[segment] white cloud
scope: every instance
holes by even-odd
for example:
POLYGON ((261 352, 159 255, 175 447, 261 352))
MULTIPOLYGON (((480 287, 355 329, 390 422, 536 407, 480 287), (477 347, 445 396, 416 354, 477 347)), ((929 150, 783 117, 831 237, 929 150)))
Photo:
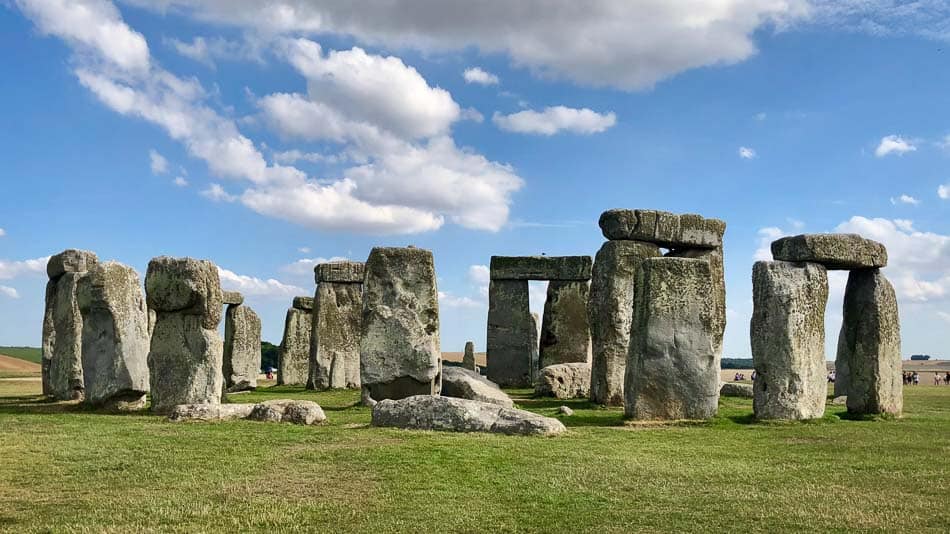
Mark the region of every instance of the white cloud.
POLYGON ((328 155, 320 153, 310 152, 305 152, 297 149, 287 150, 288 151, 274 152, 272 155, 273 160, 277 163, 288 165, 292 165, 300 161, 306 161, 312 163, 323 163, 334 164, 346 160, 345 155, 340 155, 332 154, 328 155))
POLYGON ((281 271, 298 276, 306 276, 312 278, 314 274, 314 270, 317 264, 335 262, 348 261, 348 258, 340 256, 335 256, 328 258, 323 257, 311 258, 301 258, 290 264, 285 265, 281 267, 281 271))
POLYGON ((19 299, 20 295, 16 289, 8 286, 0 285, 0 293, 12 299, 19 299))
POLYGON ((757 157, 757 153, 754 149, 747 147, 741 146, 738 150, 738 154, 740 158, 745 159, 753 159, 757 157))
POLYGON ((211 183, 209 187, 199 193, 203 196, 215 202, 234 202, 238 198, 235 196, 230 194, 219 184, 215 183, 211 183))
POLYGON ((218 266, 218 271, 221 282, 222 288, 226 290, 238 291, 247 296, 282 297, 289 297, 312 294, 312 291, 297 286, 283 283, 272 278, 262 279, 245 275, 240 275, 218 266))
POLYGON ((165 43, 181 55, 212 68, 216 68, 215 59, 231 60, 245 60, 263 63, 262 50, 264 43, 259 40, 246 36, 240 41, 229 40, 221 37, 206 38, 201 36, 195 36, 190 43, 173 38, 165 39, 165 43))
POLYGON ((156 175, 166 173, 168 170, 168 160, 155 150, 153 149, 149 149, 150 166, 151 172, 156 175))
POLYGON ((604 114, 598 113, 586 108, 579 109, 562 106, 546 107, 543 111, 527 110, 506 115, 496 112, 491 119, 500 129, 513 132, 544 135, 549 136, 562 131, 588 135, 605 131, 616 124, 616 115, 612 112, 604 114))
POLYGON ((875 151, 875 156, 879 158, 884 157, 891 154, 902 155, 908 152, 916 151, 917 147, 910 141, 898 135, 889 135, 882 138, 878 146, 875 151))
POLYGON ((759 243, 753 257, 754 261, 769 261, 773 259, 771 252, 771 243, 780 238, 791 234, 777 227, 766 227, 758 230, 759 239, 759 243))
POLYGON ((767 114, 764 112, 759 112, 754 115, 755 120, 759 121, 763 121, 767 119, 767 114))
POLYGON ((811 0, 813 15, 810 20, 815 24, 878 36, 914 35, 942 41, 950 40, 950 25, 947 20, 950 16, 950 6, 943 0, 918 0, 911 2, 896 2, 892 0, 811 0))
POLYGON ((459 297, 442 291, 438 291, 439 305, 448 308, 476 308, 483 307, 484 303, 475 300, 468 297, 459 297))
POLYGON ((939 198, 945 200, 950 199, 950 184, 947 184, 938 186, 937 193, 939 198))
POLYGON ((49 260, 49 256, 39 258, 17 261, 12 261, 0 260, 0 280, 7 280, 16 278, 22 275, 35 274, 46 274, 46 266, 49 260))
POLYGON ((297 248, 298 252, 305 254, 309 254, 311 251, 312 250, 308 247, 304 246, 305 247, 299 247, 298 250, 297 248))
POLYGON ((498 76, 484 70, 479 67, 466 68, 463 73, 463 77, 466 83, 470 84, 474 83, 475 84, 488 86, 489 85, 496 85, 500 82, 498 76))
POLYGON ((179 187, 186 187, 190 184, 189 183, 185 178, 181 176, 177 176, 173 181, 173 184, 179 187))
POLYGON ((480 285, 488 285, 490 281, 490 270, 488 266, 484 265, 470 265, 468 273, 469 279, 474 283, 480 285))
POLYGON ((5 229, 1 228, 0 229, 0 237, 2 237, 6 236, 6 232, 5 229))
POLYGON ((899 204, 920 205, 920 200, 912 196, 906 194, 902 194, 898 197, 891 197, 890 199, 891 203, 895 205, 899 204))
POLYGON ((936 313, 938 317, 948 323, 950 323, 950 313, 949 313, 942 311, 937 311, 936 313))

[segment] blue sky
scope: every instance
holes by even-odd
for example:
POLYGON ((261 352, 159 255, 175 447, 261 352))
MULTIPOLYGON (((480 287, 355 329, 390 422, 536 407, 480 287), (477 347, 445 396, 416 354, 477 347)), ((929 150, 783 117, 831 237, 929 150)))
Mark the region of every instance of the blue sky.
MULTIPOLYGON (((373 245, 414 245, 433 250, 440 279, 443 350, 460 350, 468 338, 483 350, 487 309, 485 274, 490 255, 593 255, 604 240, 595 224, 601 211, 616 207, 661 209, 724 218, 728 312, 725 357, 748 357, 752 261, 769 258, 766 245, 779 235, 828 231, 854 231, 887 244, 892 260, 887 272, 900 297, 904 352, 950 356, 950 91, 950 8, 941 2, 719 0, 678 4, 662 1, 573 3, 568 1, 482 2, 336 2, 281 0, 262 6, 248 0, 0 1, 0 65, 0 169, 0 344, 40 344, 46 257, 65 248, 85 248, 143 271, 153 255, 180 255, 211 259, 220 267, 225 288, 241 290, 263 319, 263 338, 279 343, 285 310, 294 295, 313 293, 312 264, 322 258, 365 259, 373 245)), ((845 275, 835 273, 827 313, 829 358, 836 343, 845 275)), ((544 286, 534 285, 532 305, 540 312, 544 286)))

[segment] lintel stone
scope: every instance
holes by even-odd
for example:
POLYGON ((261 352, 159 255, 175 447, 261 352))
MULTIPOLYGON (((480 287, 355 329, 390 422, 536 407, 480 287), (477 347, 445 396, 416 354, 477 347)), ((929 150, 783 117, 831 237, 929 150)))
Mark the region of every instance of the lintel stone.
POLYGON ((726 226, 724 221, 693 214, 676 214, 664 211, 652 210, 611 209, 602 213, 599 222, 603 235, 610 240, 632 240, 653 243, 665 248, 716 248, 722 245, 722 239, 726 226))
POLYGON ((831 270, 844 270, 886 267, 887 263, 887 251, 884 245, 856 234, 840 234, 827 233, 823 234, 805 234, 778 239, 771 244, 771 252, 775 260, 785 261, 818 263, 831 270))
POLYGON ((362 283, 364 278, 365 264, 362 262, 348 261, 341 261, 316 264, 314 269, 316 283, 330 282, 335 283, 362 283))
POLYGON ((490 279, 495 280, 577 280, 584 281, 591 280, 592 262, 591 256, 492 256, 490 266, 490 279))

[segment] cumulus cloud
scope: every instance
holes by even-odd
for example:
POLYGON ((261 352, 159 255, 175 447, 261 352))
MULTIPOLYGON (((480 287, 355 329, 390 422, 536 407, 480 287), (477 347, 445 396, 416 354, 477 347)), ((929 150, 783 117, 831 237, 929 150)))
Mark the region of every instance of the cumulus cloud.
POLYGON ((917 147, 910 141, 898 135, 889 135, 882 138, 878 146, 875 151, 875 156, 879 158, 884 157, 888 155, 895 154, 899 156, 909 152, 917 151, 917 147))
POLYGON ((37 274, 46 274, 46 266, 49 260, 49 256, 39 258, 16 261, 0 260, 0 280, 7 280, 16 278, 22 275, 37 274))
POLYGON ((234 202, 238 197, 228 193, 220 184, 215 183, 211 183, 209 187, 199 193, 203 196, 214 202, 234 202))
POLYGON ((263 42, 246 36, 243 40, 238 41, 217 37, 208 38, 201 36, 195 36, 190 43, 173 38, 166 39, 165 43, 181 55, 212 68, 216 68, 216 60, 247 60, 263 64, 263 42))
POLYGON ((902 194, 898 197, 891 197, 890 200, 893 205, 901 204, 918 205, 920 204, 920 200, 912 196, 906 194, 902 194))
POLYGON ((478 67, 467 68, 463 73, 463 77, 466 83, 471 84, 486 85, 496 85, 500 82, 498 76, 482 69, 478 67))
POLYGON ((456 296, 450 293, 438 291, 439 305, 450 308, 475 308, 482 307, 484 304, 469 297, 461 296, 463 297, 456 296))
POLYGON ((738 154, 740 158, 745 159, 753 159, 757 157, 757 154, 755 150, 749 147, 741 146, 738 150, 738 154))
POLYGON ((155 150, 151 148, 149 151, 150 165, 151 172, 156 175, 168 172, 168 160, 155 150))
POLYGON ((265 279, 244 275, 240 275, 218 266, 218 271, 223 290, 240 291, 244 296, 256 296, 282 298, 309 294, 312 292, 301 287, 283 283, 271 278, 265 279))
POLYGON ((512 132, 550 136, 562 131, 586 135, 603 132, 616 124, 616 116, 612 111, 605 114, 598 113, 586 108, 578 109, 561 106, 547 107, 543 111, 527 110, 506 115, 495 112, 491 120, 501 129, 512 132))
POLYGON ((181 176, 177 176, 173 181, 173 184, 179 187, 186 187, 190 184, 189 183, 185 178, 181 176))
POLYGON ((946 184, 938 186, 937 193, 939 198, 945 200, 950 199, 950 184, 946 184))
POLYGON ((14 299, 19 299, 20 297, 19 293, 15 288, 3 285, 0 285, 0 294, 4 295, 9 298, 14 299))
POLYGON ((773 259, 771 252, 771 243, 779 238, 791 235, 790 233, 778 227, 766 227, 758 230, 759 239, 758 246, 753 256, 754 261, 769 261, 773 259))

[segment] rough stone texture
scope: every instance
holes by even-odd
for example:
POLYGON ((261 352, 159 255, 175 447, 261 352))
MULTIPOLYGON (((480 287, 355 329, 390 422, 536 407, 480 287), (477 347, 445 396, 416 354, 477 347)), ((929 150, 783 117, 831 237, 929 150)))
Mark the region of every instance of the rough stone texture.
POLYGON ((362 283, 365 272, 365 266, 363 262, 345 261, 324 263, 315 265, 315 280, 317 284, 328 282, 339 283, 362 283))
POLYGON ((227 392, 233 392, 251 390, 257 388, 257 379, 261 369, 261 319, 251 308, 245 305, 232 305, 228 306, 225 316, 225 334, 223 364, 223 375, 227 392))
POLYGON ((184 404, 172 407, 168 415, 169 420, 174 422, 193 421, 203 421, 207 422, 232 420, 239 419, 244 419, 248 417, 256 405, 254 404, 184 404))
MULTIPOLYGON (((316 289, 311 342, 309 350, 310 361, 308 387, 312 389, 323 390, 330 388, 360 388, 360 335, 362 319, 362 283, 342 283, 321 281, 316 289)), ((362 263, 360 269, 362 274, 362 263)))
POLYGON ((475 358, 474 343, 473 341, 467 341, 464 348, 463 358, 462 363, 462 367, 473 371, 477 371, 477 366, 475 358))
POLYGON ((759 261, 753 266, 753 313, 751 321, 751 347, 756 376, 754 383, 754 412, 757 419, 797 420, 819 418, 824 414, 827 380, 825 353, 824 316, 829 291, 826 268, 818 264, 777 261, 759 261))
POLYGON ((694 248, 715 248, 722 246, 722 238, 725 231, 725 223, 719 219, 705 218, 699 215, 691 214, 679 215, 662 211, 650 210, 612 209, 602 213, 598 221, 604 236, 610 240, 630 240, 654 243, 665 248, 689 247, 694 248))
POLYGON ((255 405, 247 418, 251 420, 266 422, 282 422, 301 425, 314 425, 326 421, 325 413, 316 402, 303 400, 270 400, 255 405))
POLYGON ((897 299, 892 285, 878 269, 854 271, 850 273, 844 297, 843 322, 839 338, 837 360, 848 362, 849 376, 846 393, 848 411, 857 414, 900 414, 902 410, 902 368, 900 326, 897 299))
POLYGON ((149 346, 147 309, 139 278, 135 270, 114 261, 95 265, 78 283, 77 292, 78 306, 82 316, 82 361, 85 401, 94 406, 104 406, 115 409, 132 409, 145 406, 145 396, 149 389, 149 372, 147 362, 149 346))
POLYGON ((882 244, 862 237, 856 234, 805 234, 778 239, 771 244, 771 250, 774 260, 819 263, 832 270, 841 270, 883 267, 887 265, 887 250, 882 244))
POLYGON ((728 382, 721 384, 720 392, 720 396, 730 397, 753 398, 754 394, 753 386, 751 384, 728 382))
POLYGON ((68 272, 80 273, 89 271, 98 263, 98 259, 95 253, 88 251, 73 249, 67 249, 60 253, 50 257, 47 263, 47 274, 50 279, 56 279, 68 272))
POLYGON ((835 395, 831 403, 834 405, 846 405, 847 403, 847 397, 842 395, 841 396, 837 395, 835 395))
POLYGON ((222 291, 222 301, 224 305, 239 305, 243 304, 244 300, 243 296, 240 292, 234 291, 222 291))
POLYGON ((429 251, 412 247, 402 248, 376 247, 370 253, 365 269, 360 348, 361 383, 369 392, 372 399, 397 399, 419 394, 438 394, 441 388, 440 379, 441 361, 438 296, 433 254, 429 251))
POLYGON ((624 388, 626 417, 643 420, 708 419, 717 413, 720 382, 720 357, 716 350, 718 328, 712 271, 709 261, 689 258, 663 257, 644 260, 638 273, 635 290, 633 327, 624 388))
POLYGON ((452 367, 444 366, 442 372, 442 395, 446 396, 486 402, 510 408, 514 406, 513 401, 494 383, 481 376, 477 372, 459 367, 452 367))
POLYGON ((149 338, 150 340, 154 331, 154 327, 157 319, 157 313, 152 309, 147 309, 148 330, 149 338))
POLYGON ((590 395, 591 371, 591 365, 587 363, 567 363, 547 366, 541 369, 538 382, 535 391, 535 395, 559 398, 559 399, 586 398, 590 395))
POLYGON ((489 379, 503 387, 527 387, 533 383, 536 365, 532 358, 538 351, 538 334, 530 312, 528 284, 528 280, 491 280, 489 284, 489 308, 488 312, 486 356, 487 362, 486 374, 489 379))
POLYGON ((312 311, 314 307, 314 298, 305 296, 297 296, 299 297, 294 297, 292 305, 293 308, 304 311, 312 311))
POLYGON ((539 364, 542 368, 554 364, 591 361, 591 339, 589 319, 587 311, 589 290, 589 281, 560 281, 549 281, 543 315, 539 348, 539 364))
POLYGON ((539 352, 540 346, 541 324, 541 317, 539 313, 535 312, 530 312, 530 328, 529 332, 530 340, 529 354, 530 368, 530 381, 527 385, 535 385, 538 380, 538 376, 540 369, 540 356, 539 352))
POLYGON ((715 348, 717 355, 721 359, 723 338, 726 325, 726 294, 723 251, 721 247, 711 249, 677 249, 670 252, 666 256, 700 259, 706 260, 710 263, 714 292, 711 296, 713 298, 714 322, 713 331, 715 335, 715 348))
POLYGON ((373 408, 372 425, 379 427, 394 427, 406 429, 463 432, 487 432, 514 435, 528 435, 551 436, 563 433, 567 430, 560 421, 530 412, 472 400, 440 396, 419 395, 397 400, 382 400, 373 408))
POLYGON ((490 262, 490 280, 575 280, 584 281, 591 279, 592 260, 590 256, 566 256, 560 257, 538 256, 492 256, 490 262))
POLYGON ((287 311, 283 336, 278 353, 278 362, 277 385, 307 385, 309 377, 311 336, 312 332, 312 312, 293 307, 287 311))
POLYGON ((164 413, 181 404, 219 404, 222 392, 223 343, 218 332, 222 311, 222 293, 217 269, 211 261, 186 258, 157 257, 150 262, 146 276, 146 299, 149 307, 155 310, 156 316, 148 357, 152 399, 152 411, 164 413))
POLYGON ((644 258, 661 256, 659 247, 651 243, 615 240, 604 243, 595 258, 588 305, 592 347, 592 360, 590 398, 592 402, 612 406, 623 406, 623 387, 632 327, 634 290, 637 271, 644 258))
MULTIPOLYGON (((833 396, 847 396, 850 379, 850 374, 849 363, 846 356, 846 353, 841 350, 841 334, 839 330, 839 343, 835 361, 835 381, 833 387, 833 396)), ((845 327, 842 323, 842 329, 845 327)))
POLYGON ((570 416, 574 415, 574 411, 570 408, 567 406, 561 405, 558 409, 558 413, 563 415, 566 416, 570 416))

